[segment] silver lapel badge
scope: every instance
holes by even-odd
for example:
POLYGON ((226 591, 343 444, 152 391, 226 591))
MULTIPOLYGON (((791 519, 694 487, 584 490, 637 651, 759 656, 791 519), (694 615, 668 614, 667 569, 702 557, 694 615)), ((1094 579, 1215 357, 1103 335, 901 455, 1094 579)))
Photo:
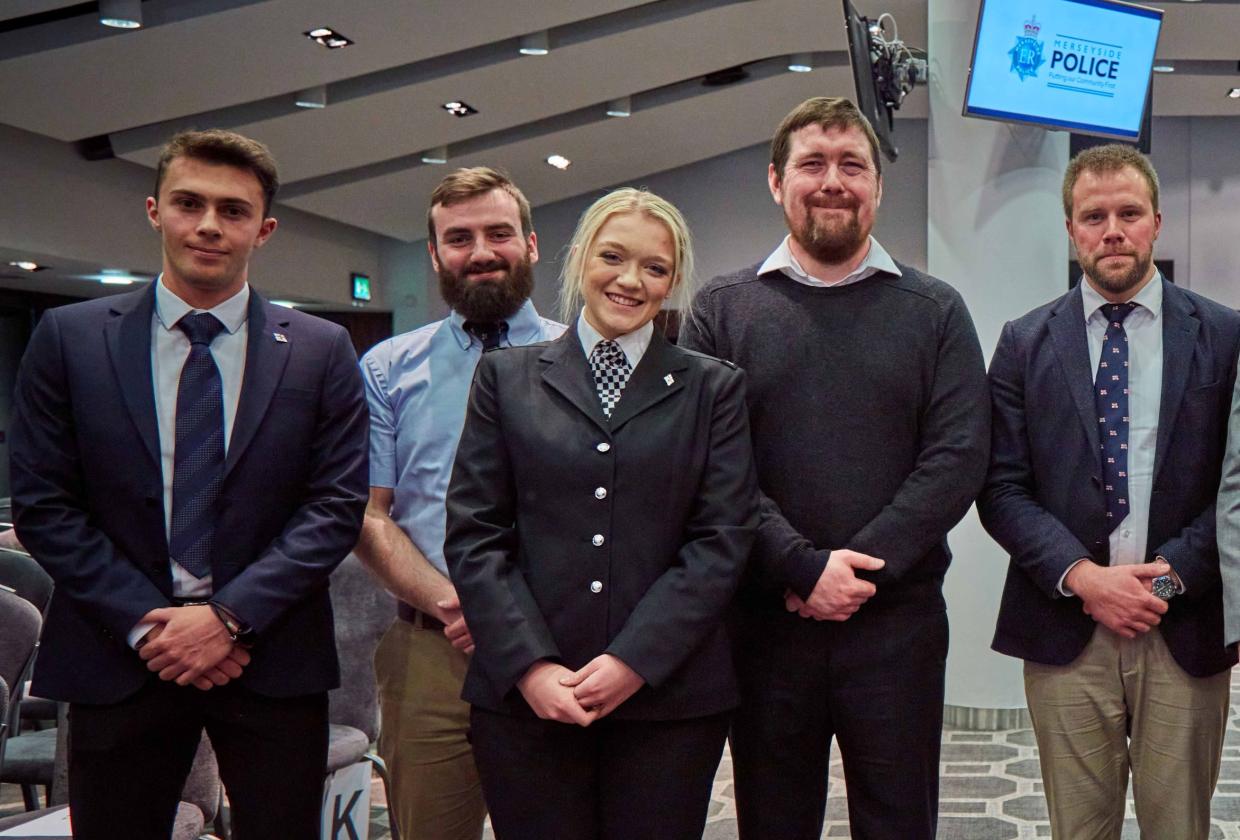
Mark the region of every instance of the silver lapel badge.
POLYGON ((283 343, 289 343, 286 337, 283 333, 277 332, 273 332, 272 335, 276 342, 283 343))
POLYGON ((663 378, 667 386, 671 386, 675 381, 673 376, 669 373, 663 378))

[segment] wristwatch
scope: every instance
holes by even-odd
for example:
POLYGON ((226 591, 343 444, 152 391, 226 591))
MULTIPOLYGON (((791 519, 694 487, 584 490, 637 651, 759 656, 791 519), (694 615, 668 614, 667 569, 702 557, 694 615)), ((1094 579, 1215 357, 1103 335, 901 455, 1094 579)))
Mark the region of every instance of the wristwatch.
MULTIPOLYGON (((1153 578, 1151 585, 1151 591, 1154 596, 1159 598, 1164 601, 1168 601, 1178 593, 1179 589, 1175 580, 1171 574, 1166 574, 1153 578)), ((1155 561, 1168 562, 1165 558, 1160 555, 1155 558, 1155 561)))

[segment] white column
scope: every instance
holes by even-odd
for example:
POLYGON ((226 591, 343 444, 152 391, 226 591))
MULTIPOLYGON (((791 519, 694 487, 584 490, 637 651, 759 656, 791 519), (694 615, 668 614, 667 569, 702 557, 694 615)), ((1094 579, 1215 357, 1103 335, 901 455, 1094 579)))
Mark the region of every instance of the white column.
MULTIPOLYGON (((950 283, 964 296, 977 328, 988 363, 1004 323, 1061 294, 1066 289, 1068 250, 1060 195, 1062 174, 1069 157, 1069 135, 1035 128, 961 117, 963 97, 978 10, 978 0, 928 0, 929 83, 928 214, 927 258, 929 273, 950 283)), ((982 725, 1009 724, 1014 715, 986 711, 971 715, 958 708, 985 710, 1019 709, 1025 706, 1020 662, 989 650, 1007 566, 1007 557, 982 529, 973 510, 949 537, 955 557, 944 586, 952 634, 945 689, 949 721, 982 725)))

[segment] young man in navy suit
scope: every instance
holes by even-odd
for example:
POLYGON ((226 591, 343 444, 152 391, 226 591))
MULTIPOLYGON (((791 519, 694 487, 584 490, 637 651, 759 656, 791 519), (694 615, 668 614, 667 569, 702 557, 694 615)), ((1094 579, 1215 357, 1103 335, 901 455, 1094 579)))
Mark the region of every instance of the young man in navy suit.
POLYGON ((238 838, 317 838, 327 744, 327 693, 339 680, 326 578, 357 540, 367 496, 367 410, 349 336, 334 324, 265 302, 248 284, 249 258, 277 229, 269 210, 278 182, 274 161, 263 145, 227 131, 179 133, 164 149, 146 215, 163 242, 163 272, 144 290, 49 310, 37 325, 20 370, 11 430, 13 506, 19 538, 56 581, 34 677, 35 693, 70 703, 70 804, 76 838, 168 838, 180 793, 204 727, 215 747, 238 838))
POLYGON ((1219 774, 1235 649, 1225 645, 1214 513, 1240 338, 1240 314, 1168 282, 1153 264, 1153 247, 1161 228, 1158 177, 1147 159, 1130 146, 1110 145, 1085 150, 1069 164, 1062 187, 1066 225, 1084 274, 1070 292, 1005 326, 991 364, 993 443, 988 481, 977 506, 984 526, 1011 556, 993 648, 1025 660, 1025 689, 1037 740, 1054 838, 1120 838, 1129 772, 1142 836, 1168 840, 1205 838, 1210 832, 1210 799, 1219 774))

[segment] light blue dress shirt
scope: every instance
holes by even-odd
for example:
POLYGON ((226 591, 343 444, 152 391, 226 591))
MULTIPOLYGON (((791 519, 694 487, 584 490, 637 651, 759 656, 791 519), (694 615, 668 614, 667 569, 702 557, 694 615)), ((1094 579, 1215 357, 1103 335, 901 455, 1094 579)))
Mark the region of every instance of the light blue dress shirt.
MULTIPOLYGON (((1161 274, 1156 271, 1154 277, 1130 300, 1139 305, 1123 320, 1129 355, 1129 387, 1128 514, 1109 535, 1109 563, 1114 566, 1146 563, 1150 507, 1163 379, 1163 323, 1162 316, 1163 290, 1161 274)), ((1090 369, 1096 373, 1101 358, 1108 322, 1100 308, 1109 302, 1082 277, 1080 281, 1083 311, 1090 357, 1090 369)), ((1072 595, 1065 583, 1068 572, 1075 567, 1075 563, 1061 576, 1059 587, 1061 594, 1072 595)))
MULTIPOLYGON (((222 322, 225 329, 212 342, 210 350, 221 376, 224 420, 224 444, 226 453, 240 395, 247 352, 249 289, 248 282, 236 294, 209 310, 196 310, 164 285, 162 274, 156 281, 154 310, 151 323, 152 338, 151 345, 152 376, 159 436, 166 536, 170 533, 175 455, 176 404, 181 371, 190 351, 190 340, 175 324, 190 312, 210 312, 222 322)), ((170 561, 174 595, 180 598, 208 598, 213 592, 211 574, 197 579, 174 561, 170 561)), ((138 624, 130 632, 128 639, 131 648, 152 628, 153 624, 138 624)))
MULTIPOLYGON (((482 353, 481 343, 463 330, 464 317, 453 311, 450 317, 382 342, 363 356, 361 366, 370 412, 370 485, 394 489, 391 517, 437 570, 448 576, 442 549, 446 524, 445 501, 455 455, 465 417, 474 370, 482 353)), ((519 346, 557 338, 566 329, 562 324, 540 317, 529 300, 509 320, 505 346, 519 346)))

